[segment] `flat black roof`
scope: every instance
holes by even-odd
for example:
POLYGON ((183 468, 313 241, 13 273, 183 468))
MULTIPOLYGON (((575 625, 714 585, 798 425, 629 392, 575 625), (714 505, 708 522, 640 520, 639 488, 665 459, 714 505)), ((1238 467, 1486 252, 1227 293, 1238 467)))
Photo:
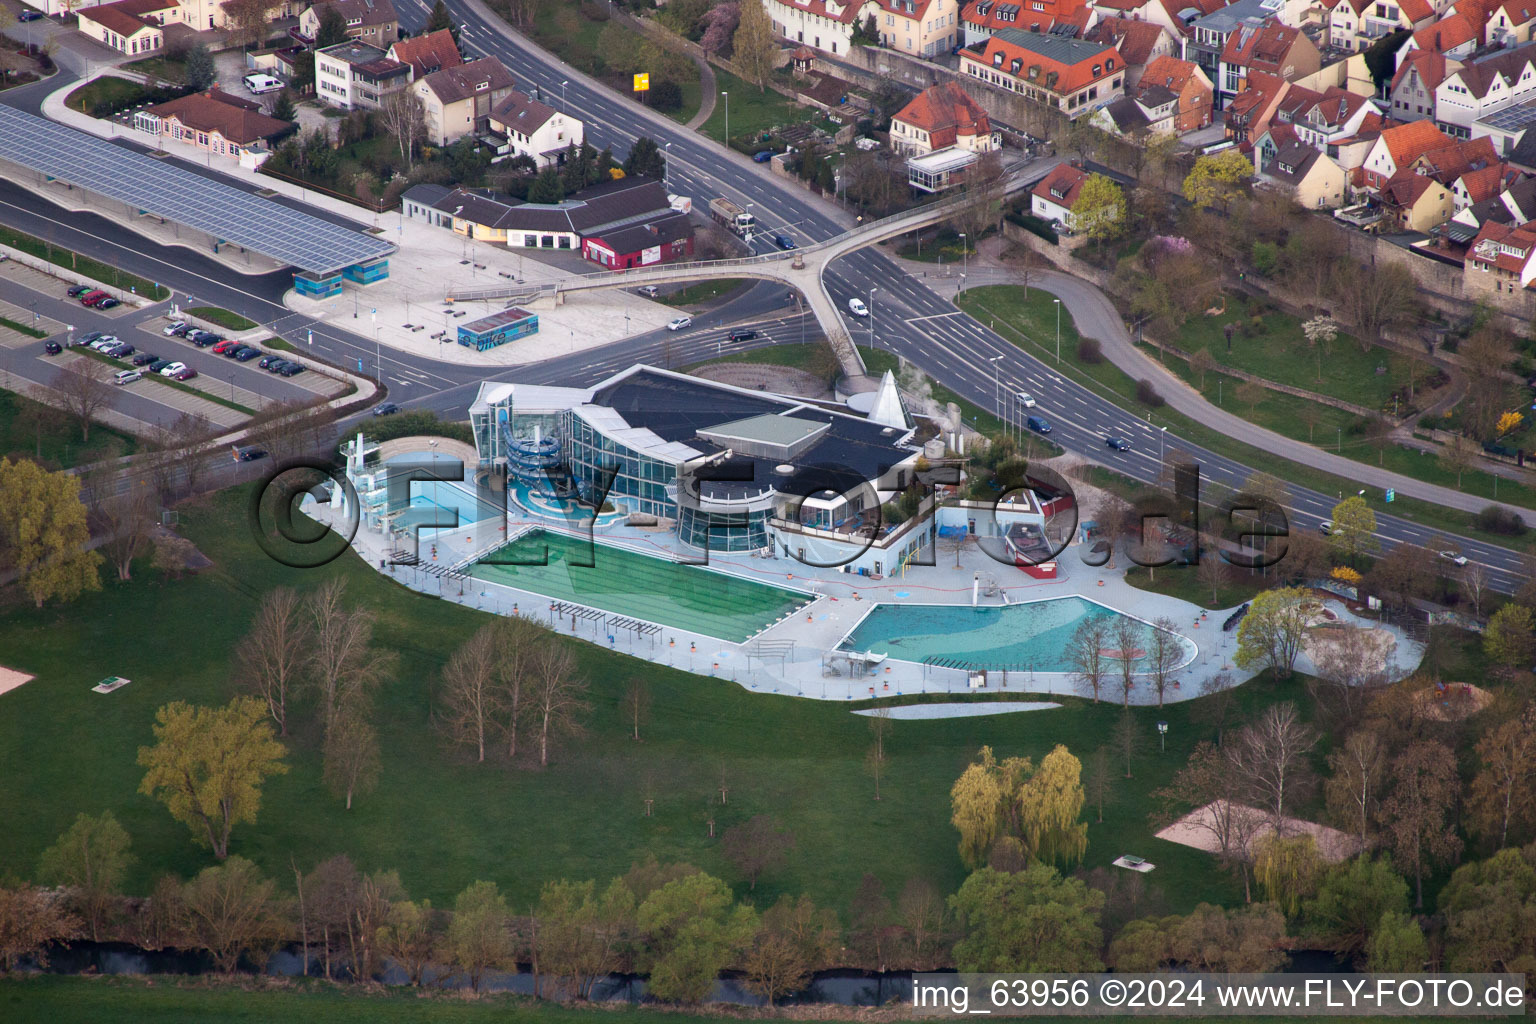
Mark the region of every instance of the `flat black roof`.
POLYGON ((297 211, 248 192, 14 108, 0 105, 0 157, 52 178, 123 203, 139 211, 176 222, 313 274, 326 274, 389 255, 396 247, 383 239, 297 211))

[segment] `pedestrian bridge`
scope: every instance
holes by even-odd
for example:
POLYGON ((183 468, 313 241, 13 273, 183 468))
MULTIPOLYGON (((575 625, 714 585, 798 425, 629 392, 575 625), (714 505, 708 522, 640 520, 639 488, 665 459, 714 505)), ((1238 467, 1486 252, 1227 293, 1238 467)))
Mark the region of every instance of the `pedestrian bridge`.
MULTIPOLYGON (((848 375, 857 377, 867 372, 858 350, 844 326, 842 314, 823 281, 824 271, 833 261, 856 250, 950 218, 976 198, 962 195, 861 225, 832 238, 794 250, 739 258, 666 264, 577 275, 538 285, 508 283, 498 286, 452 289, 447 296, 448 301, 481 301, 503 299, 525 304, 542 300, 560 304, 569 293, 603 288, 629 288, 731 277, 744 277, 777 282, 799 290, 848 375)), ((1049 169, 1034 168, 1009 176, 1003 187, 1005 197, 1033 186, 1049 169)))

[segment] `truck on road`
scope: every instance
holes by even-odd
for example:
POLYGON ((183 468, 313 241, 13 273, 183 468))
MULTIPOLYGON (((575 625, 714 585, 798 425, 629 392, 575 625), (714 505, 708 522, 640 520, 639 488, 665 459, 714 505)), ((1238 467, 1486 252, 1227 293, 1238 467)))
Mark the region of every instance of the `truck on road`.
POLYGON ((726 227, 742 238, 750 239, 755 223, 753 215, 728 199, 722 197, 710 201, 709 209, 712 219, 726 227))

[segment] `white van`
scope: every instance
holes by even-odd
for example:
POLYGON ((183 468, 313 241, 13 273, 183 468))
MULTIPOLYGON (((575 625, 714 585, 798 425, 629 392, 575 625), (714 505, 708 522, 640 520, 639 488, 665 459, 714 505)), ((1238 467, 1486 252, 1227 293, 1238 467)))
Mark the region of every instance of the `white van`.
POLYGON ((254 95, 259 95, 279 91, 285 87, 281 80, 264 73, 251 73, 244 76, 243 81, 247 89, 254 95))
POLYGON ((116 373, 111 382, 116 385, 125 385, 142 379, 142 373, 138 370, 123 370, 116 373))

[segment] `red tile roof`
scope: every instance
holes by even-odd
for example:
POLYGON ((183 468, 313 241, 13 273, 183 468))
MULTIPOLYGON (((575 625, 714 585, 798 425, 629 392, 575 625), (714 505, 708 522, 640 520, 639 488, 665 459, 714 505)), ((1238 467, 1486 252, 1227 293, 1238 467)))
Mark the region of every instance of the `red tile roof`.
POLYGON ((1027 0, 975 0, 967 4, 961 16, 962 20, 980 30, 991 32, 1006 28, 1029 28, 1036 23, 1040 23, 1042 31, 1048 30, 1049 26, 1088 10, 1085 0, 1041 0, 1044 10, 1036 11, 1027 0))
POLYGON ((1222 62, 1237 66, 1278 73, 1300 34, 1298 29, 1286 26, 1271 20, 1256 30, 1246 26, 1240 26, 1229 35, 1220 58, 1222 62))
POLYGON ((1514 25, 1522 25, 1536 19, 1536 0, 1507 0, 1493 8, 1493 12, 1502 11, 1510 22, 1514 25))
POLYGON ((1484 266, 1491 266, 1517 275, 1521 273, 1536 249, 1536 224, 1530 223, 1515 225, 1501 224, 1490 219, 1484 223, 1468 249, 1466 261, 1484 266), (1516 252, 1505 252, 1505 248, 1512 249, 1516 252))
POLYGON ((1414 168, 1439 180, 1448 183, 1466 172, 1498 163, 1498 157, 1489 138, 1481 137, 1476 139, 1451 143, 1426 152, 1412 162, 1414 168))
POLYGON ((442 69, 463 65, 463 59, 450 29, 441 29, 434 32, 399 40, 392 44, 388 52, 393 59, 411 65, 414 78, 421 78, 442 69))
POLYGON ((845 24, 852 24, 859 20, 859 13, 862 5, 851 0, 845 0, 840 6, 840 13, 836 14, 829 13, 827 0, 766 0, 765 6, 771 14, 773 5, 778 4, 802 12, 845 24))
POLYGON ((1393 207, 1408 208, 1414 205, 1423 194, 1438 184, 1430 178, 1407 170, 1400 170, 1389 179, 1378 191, 1382 200, 1393 207))
POLYGON ((1335 129, 1347 123, 1367 102, 1366 98, 1341 87, 1333 86, 1325 90, 1304 114, 1309 124, 1335 129))
POLYGON ((1470 42, 1480 46, 1483 41, 1484 23, 1465 13, 1457 13, 1441 19, 1415 32, 1413 38, 1416 45, 1422 49, 1443 53, 1470 42))
POLYGON ((955 145, 959 136, 973 137, 990 134, 991 128, 987 113, 956 82, 947 81, 923 91, 892 118, 928 132, 931 147, 937 149, 955 145))
POLYGON ((1145 65, 1153 59, 1152 52, 1164 37, 1166 30, 1161 26, 1151 22, 1114 17, 1102 18, 1089 32, 1085 38, 1115 47, 1131 66, 1145 65))
MULTIPOLYGON (((1175 93, 1181 93, 1190 80, 1203 74, 1195 63, 1164 54, 1156 58, 1147 65, 1138 84, 1138 89, 1156 85, 1162 86, 1175 93)), ((1204 82, 1200 82, 1203 87, 1210 88, 1204 82)))
POLYGON ((1429 0, 1399 0, 1399 5, 1402 12, 1407 18, 1410 24, 1416 24, 1426 19, 1434 17, 1436 13, 1429 0))
POLYGON ((193 94, 151 107, 150 111, 164 118, 175 118, 188 127, 210 133, 217 132, 226 139, 241 145, 248 145, 270 137, 288 128, 290 123, 266 116, 258 105, 216 90, 193 94))
POLYGON ((1089 175, 1081 169, 1065 163, 1059 165, 1031 189, 1032 194, 1052 203, 1071 209, 1079 197, 1083 183, 1087 180, 1089 175))
POLYGON ((122 37, 131 38, 146 29, 156 29, 161 28, 157 20, 141 17, 145 14, 173 9, 179 6, 174 0, 120 0, 116 3, 76 9, 76 15, 94 22, 122 37))
POLYGON ((1403 168, 1427 152, 1451 145, 1451 139, 1429 120, 1419 120, 1393 126, 1382 131, 1381 137, 1398 168, 1403 168))
POLYGON ((1461 175, 1459 181, 1473 204, 1479 203, 1498 195, 1507 187, 1507 179, 1517 178, 1518 174, 1507 164, 1499 163, 1468 171, 1461 175))
POLYGON ((1460 64, 1449 60, 1442 54, 1431 49, 1420 49, 1410 51, 1401 57, 1390 87, 1395 90, 1411 71, 1416 71, 1427 89, 1434 90, 1444 79, 1450 70, 1460 67, 1460 64))

